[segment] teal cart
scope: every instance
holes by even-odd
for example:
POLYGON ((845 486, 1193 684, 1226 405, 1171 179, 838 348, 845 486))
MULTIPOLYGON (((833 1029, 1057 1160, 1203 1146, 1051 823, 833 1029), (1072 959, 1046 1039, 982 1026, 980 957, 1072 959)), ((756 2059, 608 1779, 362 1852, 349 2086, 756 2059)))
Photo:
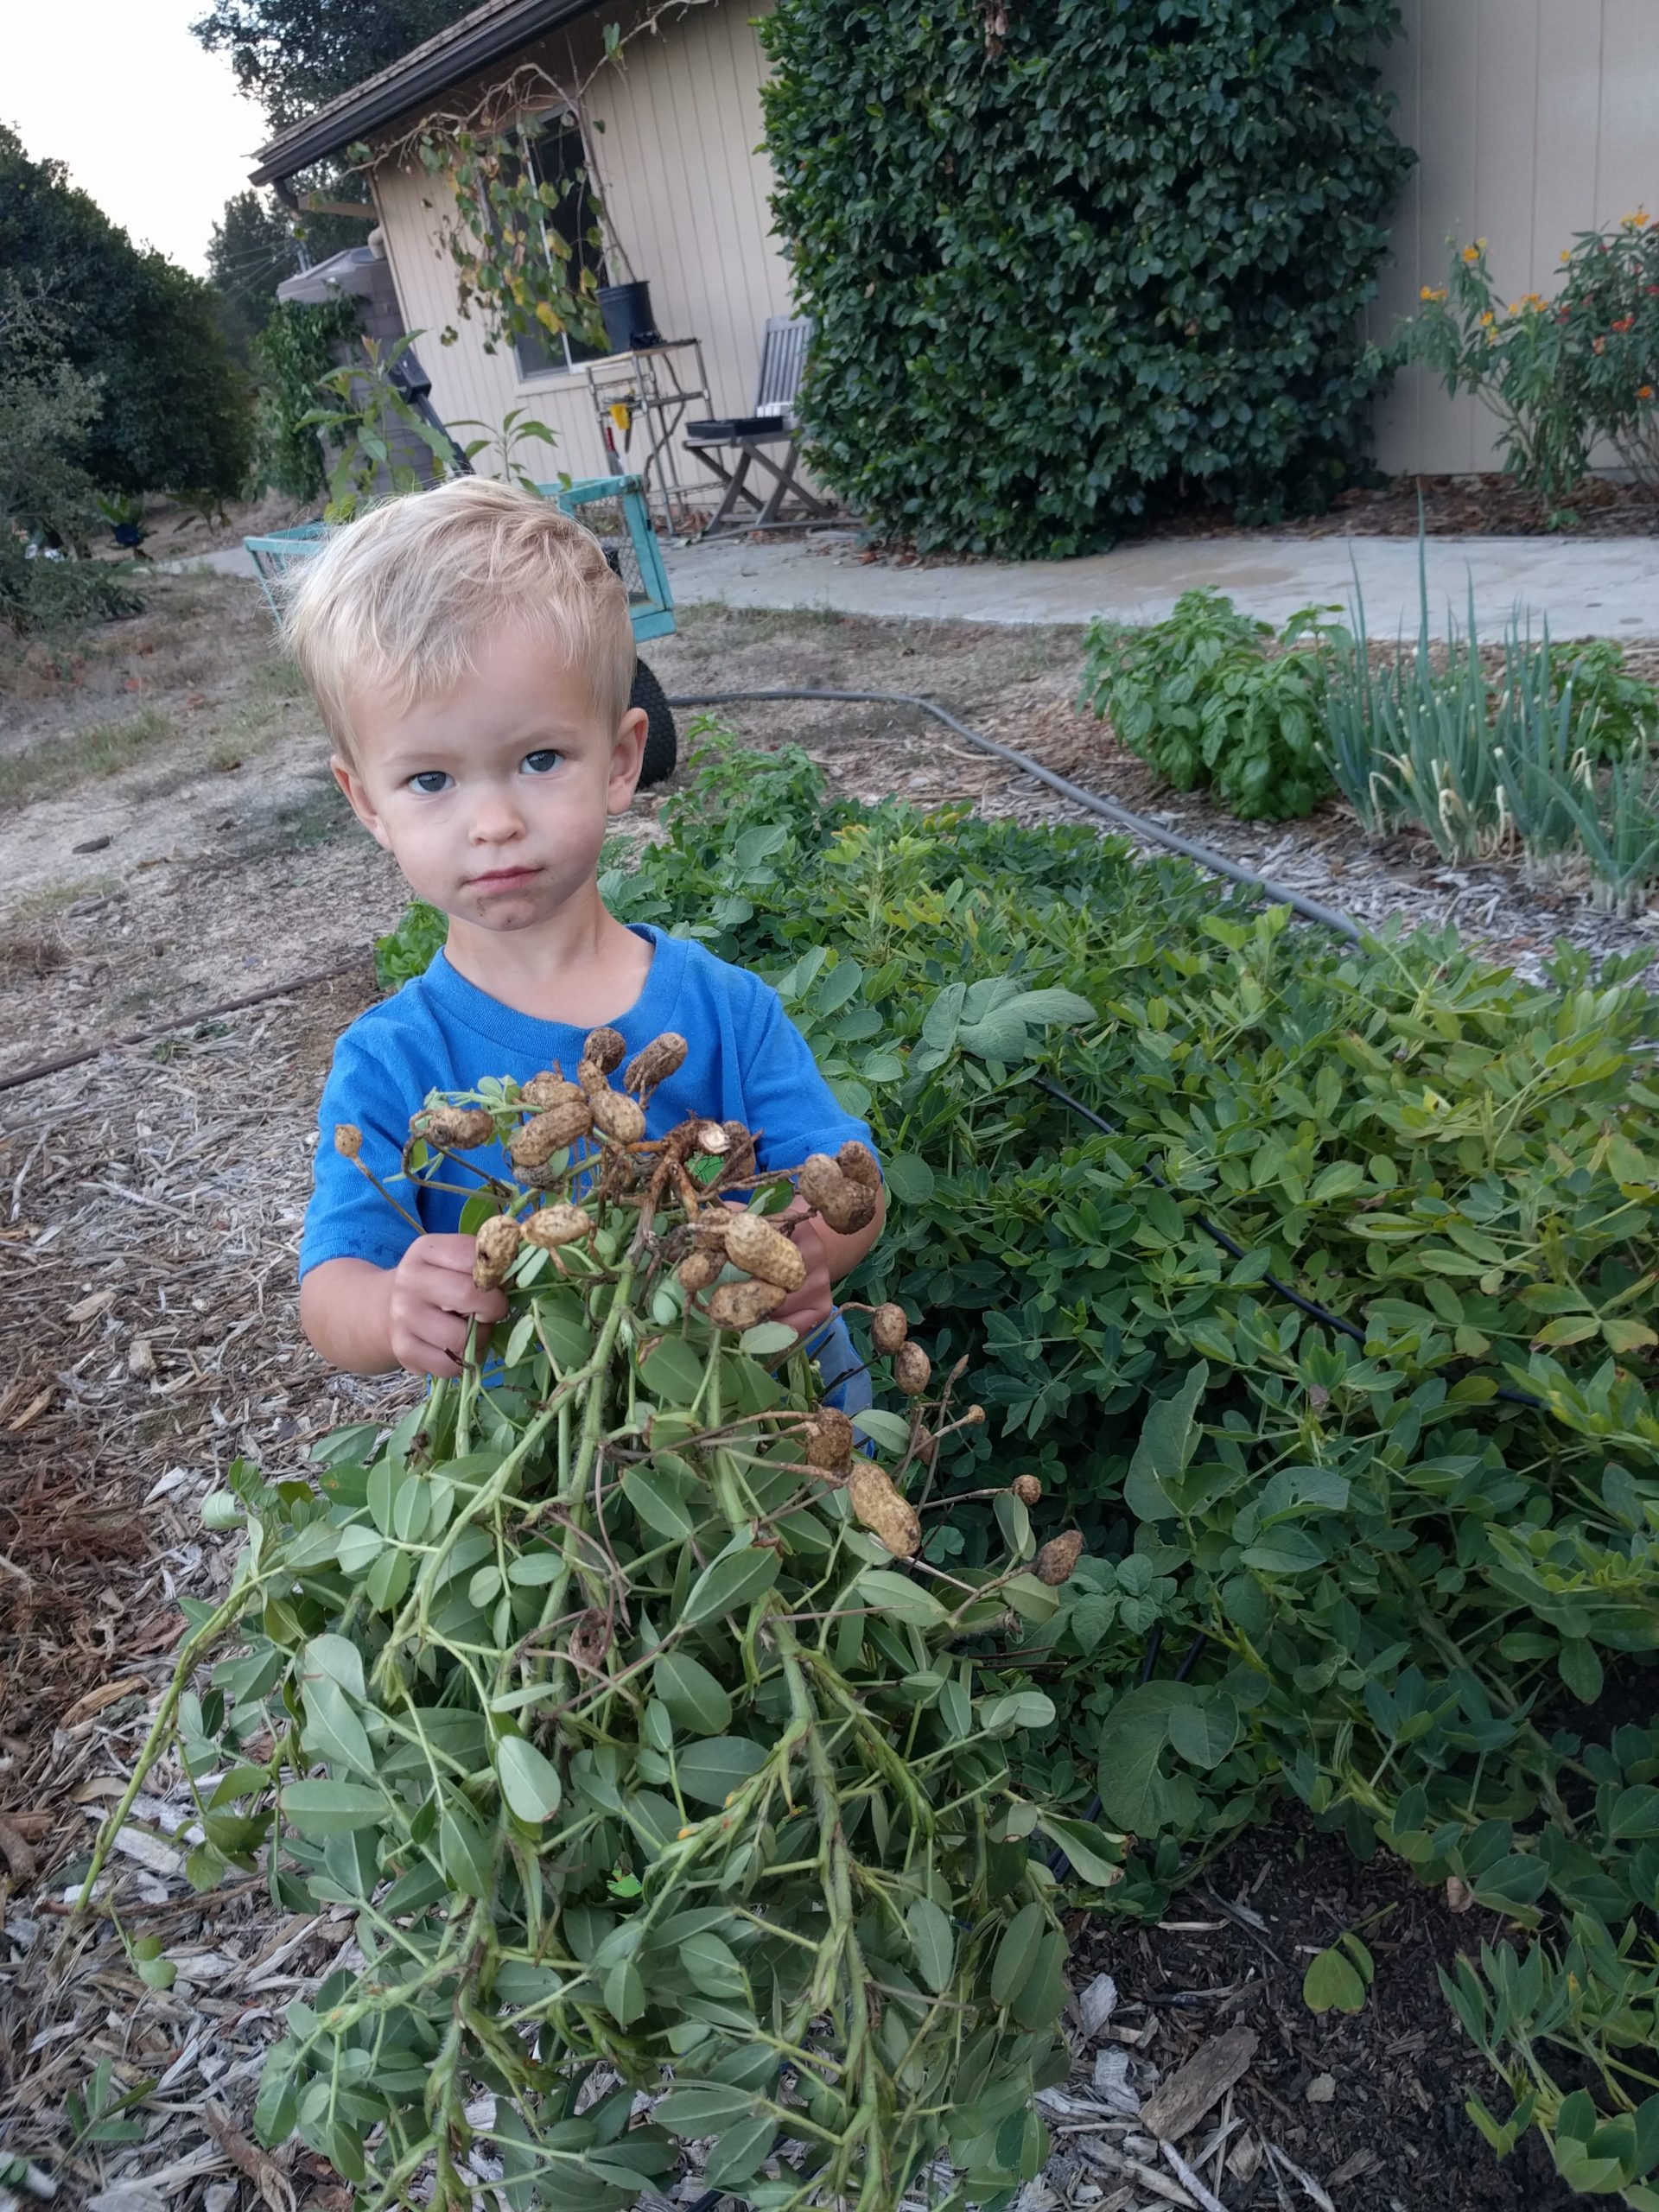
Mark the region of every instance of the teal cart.
MULTIPOLYGON (((677 626, 671 592, 639 476, 624 475, 537 485, 535 489, 594 533, 626 591, 635 644, 674 632, 677 626)), ((280 580, 293 564, 315 553, 337 526, 315 521, 244 540, 274 614, 278 615, 280 580)), ((640 785, 652 785, 666 779, 676 765, 677 741, 673 718, 659 681, 644 661, 637 658, 631 703, 647 714, 647 737, 640 785)))

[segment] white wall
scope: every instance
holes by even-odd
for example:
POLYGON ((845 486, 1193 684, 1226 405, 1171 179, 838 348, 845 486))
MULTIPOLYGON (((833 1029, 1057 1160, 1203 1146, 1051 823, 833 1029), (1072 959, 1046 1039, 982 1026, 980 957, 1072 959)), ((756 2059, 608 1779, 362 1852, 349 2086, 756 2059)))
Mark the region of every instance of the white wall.
MULTIPOLYGON (((1395 213, 1393 253, 1370 324, 1380 337, 1417 307, 1420 287, 1443 283, 1448 234, 1465 243, 1484 236, 1494 276, 1508 299, 1554 289, 1561 253, 1575 232, 1603 226, 1643 204, 1659 215, 1659 0, 1403 0, 1404 34, 1382 58, 1383 79, 1400 94, 1394 129, 1420 156, 1395 213)), ((1377 409, 1377 460, 1389 471, 1467 472, 1495 467, 1492 418, 1472 395, 1449 399, 1437 381, 1418 368, 1404 374, 1377 409)))
MULTIPOLYGON (((759 96, 765 63, 753 25, 753 0, 711 0, 626 46, 620 63, 600 69, 589 92, 590 148, 610 214, 639 277, 650 279, 656 324, 665 336, 701 338, 710 397, 690 409, 694 418, 750 411, 766 316, 790 309, 788 273, 770 230, 770 166, 758 149, 764 131, 759 96)), ((435 245, 440 188, 416 163, 378 166, 372 180, 407 327, 423 332, 416 350, 433 382, 433 404, 447 422, 472 418, 498 423, 509 408, 524 405, 559 433, 556 454, 538 447, 525 456, 537 469, 579 476, 606 474, 605 451, 585 380, 563 374, 522 377, 510 346, 486 354, 481 319, 458 317, 454 266, 435 245), (446 326, 458 333, 454 345, 438 342, 446 326)), ((597 17, 530 54, 563 84, 592 67, 597 17)), ((445 108, 462 107, 467 93, 446 95, 445 108)), ((688 482, 702 474, 686 459, 682 471, 688 482)))

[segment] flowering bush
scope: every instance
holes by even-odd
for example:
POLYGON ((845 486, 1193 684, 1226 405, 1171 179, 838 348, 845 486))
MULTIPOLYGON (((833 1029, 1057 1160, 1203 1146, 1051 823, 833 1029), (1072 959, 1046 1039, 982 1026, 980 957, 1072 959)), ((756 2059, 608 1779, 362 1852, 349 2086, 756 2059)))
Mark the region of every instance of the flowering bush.
POLYGON ((1421 289, 1422 312, 1402 330, 1402 358, 1423 360, 1443 379, 1448 391, 1471 391, 1498 416, 1504 467, 1539 497, 1553 524, 1574 518, 1567 504, 1588 468, 1592 450, 1600 440, 1611 442, 1621 462, 1649 489, 1659 488, 1659 226, 1639 209, 1610 229, 1582 232, 1562 254, 1560 286, 1552 300, 1535 291, 1505 304, 1488 266, 1486 240, 1452 249, 1447 283, 1421 289))

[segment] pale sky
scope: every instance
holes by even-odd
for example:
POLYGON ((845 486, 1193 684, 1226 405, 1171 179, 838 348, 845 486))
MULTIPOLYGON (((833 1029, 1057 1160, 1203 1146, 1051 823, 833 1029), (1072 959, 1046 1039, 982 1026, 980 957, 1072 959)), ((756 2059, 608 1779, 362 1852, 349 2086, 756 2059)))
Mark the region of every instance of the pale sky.
POLYGON ((5 10, 3 82, 0 82, 0 120, 16 128, 31 157, 61 159, 78 184, 140 245, 151 245, 194 273, 204 274, 209 233, 228 197, 246 187, 252 154, 270 135, 259 108, 238 92, 228 55, 207 53, 190 35, 188 23, 208 12, 202 0, 21 0, 5 10))

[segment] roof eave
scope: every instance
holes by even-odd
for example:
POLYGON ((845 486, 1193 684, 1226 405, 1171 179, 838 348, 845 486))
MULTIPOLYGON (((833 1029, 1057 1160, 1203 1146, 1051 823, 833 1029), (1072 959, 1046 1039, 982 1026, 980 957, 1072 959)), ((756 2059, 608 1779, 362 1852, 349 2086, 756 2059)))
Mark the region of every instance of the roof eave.
POLYGON ((411 113, 429 99, 543 34, 593 10, 601 0, 521 0, 521 4, 493 16, 468 35, 416 50, 401 64, 371 79, 303 122, 292 126, 261 149, 249 181, 255 186, 279 182, 380 128, 411 113))

